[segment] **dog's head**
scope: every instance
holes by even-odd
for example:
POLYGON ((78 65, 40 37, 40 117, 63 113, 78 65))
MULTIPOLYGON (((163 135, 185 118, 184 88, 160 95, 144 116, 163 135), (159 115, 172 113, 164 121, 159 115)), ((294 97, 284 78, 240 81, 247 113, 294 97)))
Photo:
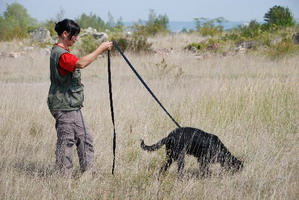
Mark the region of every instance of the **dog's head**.
POLYGON ((144 148, 145 147, 144 140, 140 139, 140 144, 141 148, 144 148))
POLYGON ((238 159, 234 157, 232 157, 232 158, 225 161, 224 166, 226 169, 227 170, 233 173, 235 173, 241 171, 244 167, 244 161, 238 159))
POLYGON ((233 173, 241 171, 244 167, 244 160, 243 162, 240 158, 240 160, 236 158, 234 158, 233 160, 232 158, 230 165, 230 169, 233 173))

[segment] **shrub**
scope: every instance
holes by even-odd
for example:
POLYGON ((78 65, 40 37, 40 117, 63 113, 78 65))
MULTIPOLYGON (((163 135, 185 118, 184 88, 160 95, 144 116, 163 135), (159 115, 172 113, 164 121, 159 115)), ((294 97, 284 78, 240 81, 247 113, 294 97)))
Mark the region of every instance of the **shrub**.
POLYGON ((278 44, 271 45, 269 49, 267 51, 267 55, 271 57, 269 58, 275 59, 279 59, 288 56, 294 55, 297 53, 299 53, 299 45, 294 44, 292 39, 290 38, 284 38, 282 41, 277 43, 278 44))
POLYGON ((83 36, 82 35, 81 40, 78 45, 75 46, 78 52, 78 56, 80 56, 80 57, 88 54, 92 52, 98 47, 99 43, 100 42, 93 38, 93 36, 87 34, 83 36))
MULTIPOLYGON (((147 41, 147 37, 138 35, 127 35, 119 34, 115 34, 111 36, 111 40, 114 40, 122 50, 123 51, 129 51, 135 53, 147 53, 151 51, 150 49, 152 45, 152 44, 147 41)), ((115 51, 115 50, 116 49, 112 50, 115 51)))
POLYGON ((146 53, 151 51, 151 49, 152 43, 150 43, 148 42, 146 37, 140 36, 133 36, 133 38, 132 36, 129 44, 131 45, 129 47, 130 51, 137 53, 143 53, 141 52, 146 53))
MULTIPOLYGON (((123 52, 128 51, 135 53, 145 53, 150 52, 150 49, 152 44, 148 42, 146 37, 136 36, 125 35, 121 33, 117 32, 110 34, 109 40, 114 41, 116 42, 123 52)), ((80 41, 75 45, 74 49, 77 53, 78 51, 78 56, 83 56, 92 52, 98 47, 99 43, 99 41, 95 39, 91 36, 91 35, 87 34, 83 36, 82 36, 80 41)), ((112 48, 112 53, 116 52, 116 48, 112 48)))
POLYGON ((189 44, 184 48, 187 50, 189 50, 197 52, 203 52, 207 51, 214 52, 214 53, 221 52, 224 42, 218 39, 210 39, 197 43, 194 42, 189 44))
POLYGON ((215 36, 221 34, 223 31, 218 27, 202 27, 198 32, 203 36, 215 36))
POLYGON ((57 36, 57 33, 55 31, 55 21, 51 20, 49 20, 44 23, 44 27, 45 27, 49 30, 51 37, 57 36))

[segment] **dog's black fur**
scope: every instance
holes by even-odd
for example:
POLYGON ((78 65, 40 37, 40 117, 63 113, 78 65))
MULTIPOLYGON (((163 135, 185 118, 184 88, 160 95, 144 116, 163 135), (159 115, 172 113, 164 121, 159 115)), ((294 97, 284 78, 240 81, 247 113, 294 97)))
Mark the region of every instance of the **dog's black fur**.
POLYGON ((165 145, 166 147, 167 160, 165 164, 161 167, 160 173, 166 171, 174 161, 178 160, 178 172, 181 173, 184 167, 184 160, 185 154, 193 155, 197 158, 199 165, 200 172, 201 176, 205 176, 209 175, 209 164, 218 162, 224 168, 233 172, 237 172, 243 168, 243 162, 239 160, 231 154, 228 150, 216 135, 211 134, 195 128, 187 127, 183 127, 177 129, 173 131, 166 137, 161 140, 157 143, 153 145, 149 146, 145 145, 143 140, 141 140, 141 149, 148 151, 154 151, 165 145))

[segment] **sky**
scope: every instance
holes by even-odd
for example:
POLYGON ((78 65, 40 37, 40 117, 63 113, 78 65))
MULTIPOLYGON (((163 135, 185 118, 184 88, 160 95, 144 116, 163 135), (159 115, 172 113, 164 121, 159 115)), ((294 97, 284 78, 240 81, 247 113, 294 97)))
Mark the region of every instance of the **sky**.
POLYGON ((242 21, 247 22, 252 20, 263 21, 264 14, 268 12, 270 8, 276 5, 287 7, 292 11, 294 18, 299 19, 299 0, 182 0, 101 0, 103 1, 95 0, 0 0, 0 16, 6 10, 6 6, 15 2, 19 3, 25 7, 29 15, 41 22, 51 19, 55 20, 60 11, 64 12, 64 18, 68 18, 73 19, 77 18, 84 13, 88 15, 91 13, 101 17, 104 21, 108 21, 108 13, 109 11, 115 20, 122 18, 122 21, 127 22, 136 22, 139 20, 147 20, 151 9, 153 9, 157 15, 167 15, 170 21, 192 21, 198 17, 203 17, 211 19, 222 17, 229 21, 242 21))

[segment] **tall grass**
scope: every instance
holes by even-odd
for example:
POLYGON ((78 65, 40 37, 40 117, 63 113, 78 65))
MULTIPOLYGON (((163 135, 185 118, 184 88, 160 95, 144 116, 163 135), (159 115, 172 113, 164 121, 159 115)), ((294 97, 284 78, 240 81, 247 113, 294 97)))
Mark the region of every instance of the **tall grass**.
MULTIPOLYGON (((96 173, 93 178, 88 173, 72 179, 63 178, 54 170, 56 134, 53 119, 48 110, 46 101, 49 84, 49 58, 35 50, 26 56, 14 59, 1 58, 0 67, 0 134, 0 199, 7 199, 299 199, 299 155, 298 146, 299 108, 298 104, 299 72, 298 56, 273 61, 265 57, 245 54, 222 58, 215 57, 199 60, 183 51, 185 44, 181 41, 188 40, 187 36, 172 37, 151 39, 154 47, 174 47, 176 53, 162 56, 158 54, 138 56, 131 54, 126 55, 167 109, 182 126, 193 126, 218 135, 233 154, 245 160, 245 168, 241 173, 234 175, 219 175, 217 166, 213 166, 213 174, 212 178, 198 179, 192 175, 198 168, 195 158, 187 157, 184 179, 176 178, 176 165, 172 166, 169 173, 157 181, 157 173, 164 160, 164 149, 151 153, 142 151, 139 145, 139 139, 144 139, 146 143, 155 143, 176 127, 154 101, 130 70, 121 57, 115 55, 112 59, 112 76, 117 136, 117 151, 115 176, 111 176, 112 152, 112 127, 108 97, 106 58, 99 59, 83 71, 83 82, 85 86, 85 102, 83 113, 88 124, 93 132, 96 152, 95 169, 96 173)), ((0 51, 14 47, 1 43, 0 51)), ((74 170, 79 171, 78 161, 74 161, 74 170)))

